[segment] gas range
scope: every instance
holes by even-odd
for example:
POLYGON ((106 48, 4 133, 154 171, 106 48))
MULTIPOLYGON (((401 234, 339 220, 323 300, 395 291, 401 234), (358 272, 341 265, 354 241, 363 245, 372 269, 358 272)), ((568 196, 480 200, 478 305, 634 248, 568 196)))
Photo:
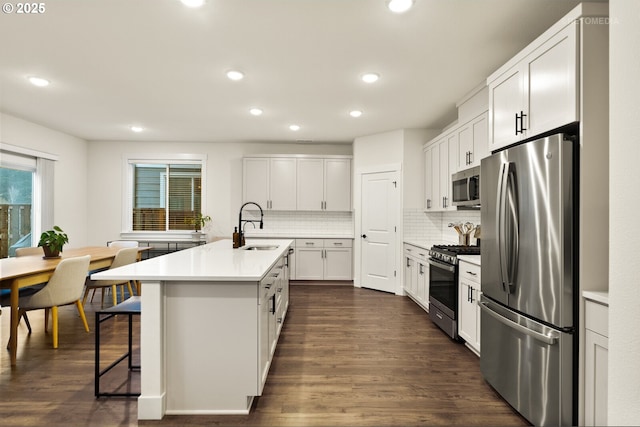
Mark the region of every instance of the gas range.
POLYGON ((433 245, 429 252, 429 256, 434 259, 453 265, 457 265, 458 262, 457 255, 480 255, 480 246, 445 245, 433 245))
POLYGON ((458 255, 480 255, 480 246, 442 245, 433 245, 429 251, 429 299, 430 305, 429 316, 434 323, 449 335, 453 339, 458 339, 457 328, 458 294, 458 255))

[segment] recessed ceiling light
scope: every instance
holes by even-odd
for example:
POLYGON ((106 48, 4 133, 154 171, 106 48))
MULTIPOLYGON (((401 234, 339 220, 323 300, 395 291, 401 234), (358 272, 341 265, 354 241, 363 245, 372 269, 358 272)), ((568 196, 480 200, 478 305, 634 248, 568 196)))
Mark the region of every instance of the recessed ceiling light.
POLYGON ((367 74, 363 74, 361 78, 362 80, 363 81, 367 83, 372 83, 376 82, 379 78, 380 77, 379 74, 375 73, 365 73, 367 74))
POLYGON ((298 131, 300 128, 300 126, 295 124, 293 124, 289 126, 289 129, 292 131, 298 131))
POLYGON ((205 0, 180 0, 183 4, 184 5, 191 8, 195 8, 203 6, 205 2, 205 0))
POLYGON ((50 83, 49 81, 43 78, 32 76, 33 77, 29 77, 29 79, 30 83, 36 86, 41 87, 45 87, 49 85, 50 83))
POLYGON ((388 0, 387 2, 387 6, 392 12, 397 13, 403 13, 407 11, 413 6, 414 2, 414 0, 388 0))
POLYGON ((352 117, 356 118, 361 116, 362 115, 362 111, 358 110, 354 110, 349 113, 351 117, 352 117))
POLYGON ((245 74, 240 71, 234 70, 230 70, 232 71, 228 71, 226 75, 227 75, 228 78, 235 81, 242 80, 245 74))
POLYGON ((254 108, 256 107, 249 109, 250 114, 254 115, 255 116, 259 116, 263 114, 263 110, 259 108, 254 108))
POLYGON ((144 129, 144 128, 140 126, 132 125, 131 127, 130 125, 130 130, 136 133, 139 133, 143 131, 144 129))

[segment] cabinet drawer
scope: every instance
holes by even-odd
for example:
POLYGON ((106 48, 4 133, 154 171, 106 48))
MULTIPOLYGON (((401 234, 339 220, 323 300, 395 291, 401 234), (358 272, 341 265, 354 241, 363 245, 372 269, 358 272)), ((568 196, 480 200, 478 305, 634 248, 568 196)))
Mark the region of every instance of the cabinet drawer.
POLYGON ((608 306, 588 300, 585 301, 585 327, 603 336, 608 337, 608 306))
POLYGON ((426 261, 427 260, 429 251, 420 247, 405 243, 403 247, 405 255, 408 255, 413 257, 419 260, 426 261))
POLYGON ((296 248, 323 248, 323 239, 296 239, 295 242, 296 248))
POLYGON ((352 246, 352 240, 350 239, 324 239, 324 248, 342 248, 340 247, 351 248, 352 246))
POLYGON ((473 264, 468 263, 463 261, 459 263, 459 277, 464 280, 473 282, 479 284, 481 276, 481 267, 473 264))

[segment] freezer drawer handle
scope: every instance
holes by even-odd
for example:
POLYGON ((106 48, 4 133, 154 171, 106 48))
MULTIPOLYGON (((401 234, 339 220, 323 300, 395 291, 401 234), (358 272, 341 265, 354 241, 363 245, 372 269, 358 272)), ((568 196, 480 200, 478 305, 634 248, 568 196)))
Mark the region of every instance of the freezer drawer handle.
POLYGON ((536 331, 530 329, 506 318, 497 313, 490 308, 487 303, 483 301, 480 304, 481 309, 493 317, 497 320, 505 325, 517 330, 545 343, 551 345, 555 344, 558 340, 559 336, 555 333, 552 335, 545 335, 536 331))

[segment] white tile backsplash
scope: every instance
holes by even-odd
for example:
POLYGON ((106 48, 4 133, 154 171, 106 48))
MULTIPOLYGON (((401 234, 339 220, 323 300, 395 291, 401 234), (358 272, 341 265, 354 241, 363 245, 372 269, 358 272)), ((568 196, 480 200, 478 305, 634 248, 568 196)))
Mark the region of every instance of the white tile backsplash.
MULTIPOLYGON (((464 222, 470 222, 476 225, 480 223, 480 211, 473 210, 442 212, 426 213, 420 209, 404 209, 403 220, 404 218, 404 240, 411 240, 426 241, 443 244, 458 244, 458 236, 456 232, 453 228, 448 227, 448 223, 464 222)), ((476 244, 473 238, 470 244, 476 244)))
MULTIPOLYGON (((352 212, 291 211, 264 211, 264 231, 276 233, 302 233, 337 235, 353 235, 354 231, 353 218, 352 212)), ((259 220, 259 211, 245 211, 243 214, 243 219, 252 219, 259 220)), ((248 231, 254 229, 250 223, 245 226, 245 230, 248 231)))

